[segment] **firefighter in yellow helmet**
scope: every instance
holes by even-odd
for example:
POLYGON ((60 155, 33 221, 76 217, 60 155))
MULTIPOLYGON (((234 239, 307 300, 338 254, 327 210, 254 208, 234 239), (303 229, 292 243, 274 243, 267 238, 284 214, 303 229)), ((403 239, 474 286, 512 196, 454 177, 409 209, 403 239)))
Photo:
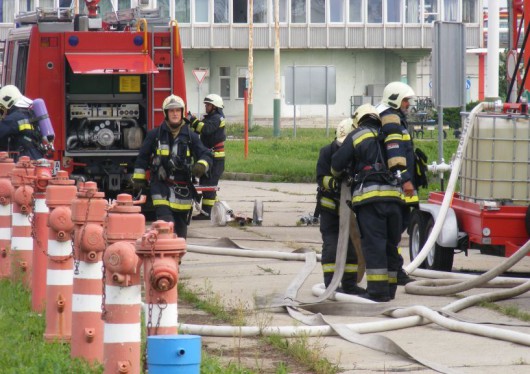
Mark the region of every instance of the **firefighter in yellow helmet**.
POLYGON ((134 189, 139 190, 147 186, 146 171, 150 169, 150 193, 156 213, 157 219, 175 223, 175 233, 180 237, 187 238, 187 226, 191 216, 193 199, 196 194, 193 184, 193 177, 202 177, 208 170, 212 162, 211 151, 201 143, 198 135, 191 130, 189 124, 184 118, 185 106, 183 99, 175 95, 169 95, 162 104, 165 119, 158 128, 153 129, 148 132, 136 158, 133 180, 134 189))
MULTIPOLYGON (((324 284, 327 289, 334 275, 338 241, 339 235, 339 214, 340 192, 340 181, 331 175, 331 162, 333 154, 338 150, 349 133, 354 130, 354 125, 351 117, 341 121, 336 128, 336 138, 329 144, 321 148, 318 159, 316 169, 318 189, 317 198, 317 209, 320 215, 320 230, 323 242, 321 263, 323 271, 324 284)), ((357 286, 357 257, 353 243, 349 239, 348 244, 347 255, 344 273, 341 279, 341 288, 337 291, 349 294, 355 294, 364 293, 365 290, 357 286)))
POLYGON ((375 301, 382 302, 389 301, 395 297, 397 286, 397 272, 400 266, 397 260, 397 246, 401 238, 401 223, 402 215, 401 211, 403 203, 401 186, 394 173, 389 170, 386 164, 384 148, 379 136, 381 124, 376 108, 368 103, 359 107, 352 117, 359 127, 346 137, 343 144, 332 157, 331 168, 333 177, 339 177, 345 174, 352 178, 352 188, 351 205, 357 216, 361 237, 361 247, 366 264, 367 293, 358 295, 375 301))
MULTIPOLYGON (((213 154, 213 164, 210 173, 202 177, 199 182, 202 186, 217 186, 225 168, 225 154, 224 143, 226 139, 225 126, 225 120, 223 111, 224 105, 223 100, 218 94, 210 94, 205 97, 204 102, 206 114, 201 121, 190 114, 189 118, 191 125, 195 132, 199 134, 201 140, 206 147, 212 150, 213 154)), ((202 195, 202 204, 201 213, 193 217, 195 220, 210 219, 211 210, 217 198, 216 190, 212 191, 204 191, 202 195)))
MULTIPOLYGON (((407 116, 412 99, 416 96, 413 89, 408 85, 402 82, 391 82, 384 89, 381 102, 377 107, 382 123, 382 131, 388 157, 388 167, 392 170, 400 171, 404 195, 405 205, 403 208, 403 227, 402 232, 409 226, 411 208, 412 209, 419 206, 419 200, 417 192, 419 185, 419 181, 415 179, 416 160, 412 138, 408 130, 407 116)), ((408 276, 401 266, 398 275, 398 284, 404 285, 414 280, 408 276)), ((400 259, 402 265, 403 259, 400 253, 400 259)))

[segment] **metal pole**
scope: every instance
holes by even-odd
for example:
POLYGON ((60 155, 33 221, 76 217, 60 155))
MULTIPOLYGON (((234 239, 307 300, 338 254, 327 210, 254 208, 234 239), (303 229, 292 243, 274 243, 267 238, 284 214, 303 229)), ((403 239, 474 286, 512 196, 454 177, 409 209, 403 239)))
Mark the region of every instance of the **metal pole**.
POLYGON ((326 72, 325 77, 326 81, 325 82, 325 86, 326 104, 326 137, 329 137, 329 113, 328 94, 328 67, 326 64, 325 71, 326 72))
POLYGON ((296 67, 297 66, 293 65, 293 103, 294 117, 294 121, 293 136, 296 137, 296 87, 295 85, 296 81, 295 77, 296 67))
POLYGON ((280 134, 281 102, 280 67, 280 52, 279 29, 279 0, 274 0, 274 32, 275 36, 274 55, 274 68, 275 90, 273 106, 273 135, 277 138, 280 134))
POLYGON ((249 77, 248 84, 248 118, 249 128, 253 127, 252 126, 253 120, 253 0, 249 0, 249 18, 250 16, 249 25, 249 45, 248 68, 248 79, 249 77))
POLYGON ((197 117, 200 118, 201 114, 200 104, 201 104, 200 100, 201 94, 201 83, 198 83, 198 100, 197 104, 198 106, 197 113, 197 117))

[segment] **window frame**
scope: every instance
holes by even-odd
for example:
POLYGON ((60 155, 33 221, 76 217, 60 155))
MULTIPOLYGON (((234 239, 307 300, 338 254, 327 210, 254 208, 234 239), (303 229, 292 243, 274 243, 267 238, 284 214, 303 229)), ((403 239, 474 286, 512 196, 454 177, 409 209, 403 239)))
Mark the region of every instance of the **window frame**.
POLYGON ((219 66, 218 70, 219 76, 219 91, 220 95, 223 100, 230 100, 231 94, 231 67, 229 66, 219 66), (224 80, 228 82, 228 96, 223 96, 224 92, 223 91, 223 84, 224 80), (222 75, 222 69, 228 69, 228 71, 229 75, 222 75))

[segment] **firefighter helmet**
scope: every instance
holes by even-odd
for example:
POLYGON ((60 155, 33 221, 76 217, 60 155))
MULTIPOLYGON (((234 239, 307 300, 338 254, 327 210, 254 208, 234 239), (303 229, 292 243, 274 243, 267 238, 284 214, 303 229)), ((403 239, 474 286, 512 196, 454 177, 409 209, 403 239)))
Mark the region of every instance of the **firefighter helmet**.
POLYGON ((210 94, 206 96, 203 102, 203 103, 207 104, 211 104, 217 108, 223 109, 224 107, 223 100, 219 95, 215 94, 210 94))
POLYGON ((368 118, 379 120, 379 117, 377 109, 373 105, 369 104, 363 104, 357 108, 353 115, 353 127, 357 127, 362 124, 365 120, 370 119, 368 118))
POLYGON ((183 116, 185 112, 185 104, 182 98, 178 96, 172 94, 165 99, 162 105, 162 107, 164 114, 164 115, 167 120, 167 111, 170 109, 181 109, 182 111, 183 116))
POLYGON ((342 144, 344 140, 349 133, 355 129, 355 128, 353 124, 353 120, 350 118, 346 118, 339 123, 336 128, 336 139, 337 143, 342 144))
POLYGON ((401 82, 398 81, 389 83, 384 89, 381 103, 377 108, 380 113, 389 108, 392 108, 398 110, 400 109, 402 101, 406 99, 412 98, 416 96, 413 89, 408 85, 401 82))
POLYGON ((17 87, 13 85, 5 85, 0 90, 0 112, 6 112, 23 96, 17 87))

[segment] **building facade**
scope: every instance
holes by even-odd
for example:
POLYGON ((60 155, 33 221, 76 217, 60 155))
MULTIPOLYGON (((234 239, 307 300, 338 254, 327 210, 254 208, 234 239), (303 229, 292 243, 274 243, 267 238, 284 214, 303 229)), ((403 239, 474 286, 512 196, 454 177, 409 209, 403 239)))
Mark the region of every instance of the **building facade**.
MULTIPOLYGON (((463 22, 466 26, 466 48, 475 49, 483 47, 482 0, 253 0, 252 7, 248 0, 173 0, 106 0, 100 0, 100 14, 138 6, 146 6, 160 9, 161 13, 178 21, 182 46, 184 50, 189 108, 193 112, 203 111, 202 98, 209 93, 219 93, 224 99, 226 116, 235 120, 242 118, 244 111, 244 96, 249 70, 249 35, 252 28, 253 56, 253 114, 256 121, 272 119, 273 113, 273 100, 275 95, 274 56, 275 37, 274 6, 278 3, 281 88, 281 117, 311 117, 320 120, 325 117, 327 111, 330 118, 347 117, 351 111, 352 98, 366 102, 379 100, 384 85, 390 81, 401 80, 410 84, 420 96, 431 96, 430 60, 434 21, 463 22), (303 105, 294 107, 285 103, 285 72, 288 66, 334 66, 336 73, 336 102, 331 105, 303 105), (192 72, 205 69, 209 72, 200 86, 192 72)), ((13 14, 17 11, 31 10, 35 7, 75 6, 75 0, 0 0, 1 20, 6 25, 13 22, 13 14)), ((478 79, 477 56, 468 54, 466 74, 470 82, 469 101, 478 99, 478 79)), ((78 0, 82 9, 84 1, 78 0)))

